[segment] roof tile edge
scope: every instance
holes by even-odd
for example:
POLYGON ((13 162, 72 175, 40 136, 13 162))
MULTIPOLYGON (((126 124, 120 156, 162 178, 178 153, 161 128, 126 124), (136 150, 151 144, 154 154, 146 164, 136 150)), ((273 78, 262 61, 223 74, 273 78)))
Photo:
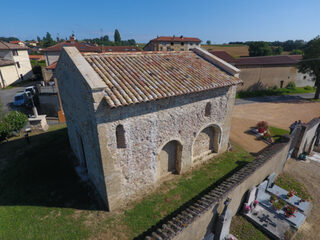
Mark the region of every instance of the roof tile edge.
POLYGON ((233 76, 239 78, 239 76, 240 70, 232 65, 221 59, 217 57, 205 50, 199 47, 191 49, 191 50, 208 61, 216 65, 233 76))
POLYGON ((67 46, 69 47, 63 47, 62 50, 66 52, 66 53, 70 58, 78 69, 81 74, 87 82, 91 89, 95 90, 104 89, 106 88, 106 84, 103 81, 90 65, 84 57, 76 47, 72 46, 67 46))

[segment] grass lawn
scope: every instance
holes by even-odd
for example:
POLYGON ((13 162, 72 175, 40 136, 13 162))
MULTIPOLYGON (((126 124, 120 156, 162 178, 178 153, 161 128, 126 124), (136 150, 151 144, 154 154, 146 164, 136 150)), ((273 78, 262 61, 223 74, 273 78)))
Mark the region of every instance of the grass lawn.
POLYGON ((301 93, 310 93, 315 92, 315 88, 311 87, 297 87, 293 89, 285 88, 269 89, 265 90, 249 91, 241 91, 237 92, 236 97, 237 98, 246 98, 257 97, 272 96, 287 95, 301 93))
POLYGON ((158 222, 178 209, 182 204, 186 203, 213 184, 218 182, 232 172, 253 160, 252 156, 237 146, 233 146, 233 150, 218 157, 184 175, 176 176, 171 180, 161 185, 156 191, 137 202, 131 204, 126 210, 111 212, 101 211, 92 197, 85 183, 80 182, 73 169, 72 156, 69 144, 65 125, 58 125, 50 128, 50 132, 31 136, 30 144, 27 144, 23 138, 13 138, 7 143, 0 144, 0 239, 90 239, 131 239, 139 235, 158 222))
POLYGON ((289 134, 289 131, 284 129, 279 128, 271 126, 270 127, 270 133, 276 143, 279 139, 280 139, 282 135, 287 134, 289 134))
POLYGON ((312 198, 310 194, 308 192, 305 186, 300 182, 296 180, 295 179, 294 177, 286 173, 283 173, 276 178, 275 184, 288 191, 292 190, 293 188, 296 193, 297 196, 303 199, 308 200, 312 200, 312 198))
POLYGON ((230 228, 230 233, 232 234, 240 240, 266 240, 270 239, 259 230, 252 225, 247 219, 242 216, 237 215, 232 218, 232 220, 230 228))

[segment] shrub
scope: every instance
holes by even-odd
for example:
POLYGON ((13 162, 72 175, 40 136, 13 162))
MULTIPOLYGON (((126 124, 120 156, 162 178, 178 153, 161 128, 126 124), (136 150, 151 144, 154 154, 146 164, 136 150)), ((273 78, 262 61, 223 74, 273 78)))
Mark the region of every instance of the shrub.
POLYGON ((0 142, 8 138, 10 134, 10 131, 8 123, 3 120, 0 120, 0 142))
POLYGON ((277 90, 278 88, 277 84, 276 86, 275 84, 272 88, 273 90, 277 90))
POLYGON ((305 86, 304 89, 307 90, 313 90, 314 88, 310 86, 305 86))
POLYGON ((289 82, 287 86, 285 87, 288 89, 292 89, 293 91, 296 87, 296 86, 294 82, 289 82))
POLYGON ((10 112, 5 116, 4 120, 9 126, 10 131, 20 131, 26 124, 28 119, 26 115, 20 112, 16 111, 11 111, 13 112, 10 112))

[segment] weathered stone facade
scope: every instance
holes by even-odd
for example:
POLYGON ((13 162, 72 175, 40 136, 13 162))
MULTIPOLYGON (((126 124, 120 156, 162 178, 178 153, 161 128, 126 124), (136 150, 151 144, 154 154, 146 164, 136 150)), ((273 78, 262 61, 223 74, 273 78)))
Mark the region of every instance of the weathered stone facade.
POLYGON ((127 199, 138 193, 145 191, 157 184, 162 176, 160 168, 161 163, 159 156, 164 146, 172 141, 177 141, 182 147, 181 151, 175 153, 182 156, 176 158, 177 163, 176 172, 179 173, 187 171, 200 160, 193 158, 194 152, 199 153, 195 156, 203 155, 204 157, 215 151, 209 148, 210 143, 215 144, 217 153, 223 152, 227 149, 230 129, 231 117, 235 96, 235 87, 212 90, 205 92, 161 100, 154 102, 144 103, 128 107, 113 109, 102 107, 101 111, 97 110, 96 115, 100 140, 103 144, 99 146, 103 153, 104 149, 110 153, 109 158, 103 158, 110 164, 114 164, 113 168, 119 172, 120 183, 118 177, 116 182, 119 192, 116 194, 117 202, 121 199, 127 199), (117 148, 116 129, 120 124, 124 127, 126 144, 126 148, 117 148), (203 137, 206 133, 202 131, 209 127, 217 129, 217 139, 212 135, 210 137, 203 137), (205 116, 205 107, 207 103, 212 103, 212 110, 210 116, 205 116), (195 144, 200 137, 201 144, 195 144))
POLYGON ((163 178, 173 173, 177 174, 185 172, 214 154, 224 153, 228 146, 231 118, 235 97, 236 85, 226 86, 209 90, 150 101, 111 109, 105 100, 105 91, 106 85, 81 54, 72 48, 62 52, 56 70, 56 74, 64 110, 67 121, 70 143, 74 152, 79 160, 79 164, 87 171, 89 177, 108 206, 110 210, 117 208, 127 201, 140 196, 156 186, 163 178))

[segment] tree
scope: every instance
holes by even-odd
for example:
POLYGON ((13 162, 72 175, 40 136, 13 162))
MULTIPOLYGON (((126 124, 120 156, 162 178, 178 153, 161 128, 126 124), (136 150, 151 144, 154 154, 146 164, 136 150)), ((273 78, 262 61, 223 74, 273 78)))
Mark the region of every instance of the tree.
POLYGON ((45 38, 44 36, 42 44, 44 48, 52 46, 56 44, 56 43, 52 38, 50 33, 48 32, 47 31, 45 38))
POLYGON ((114 35, 114 40, 116 43, 120 43, 121 41, 121 39, 119 31, 116 29, 114 35))
POLYGON ((10 111, 4 118, 4 120, 9 126, 10 131, 20 131, 27 123, 28 118, 27 117, 26 115, 20 112, 16 111, 10 111))
POLYGON ((258 41, 256 42, 251 42, 249 45, 249 56, 267 56, 272 55, 272 50, 268 43, 262 41, 258 41))
POLYGON ((211 41, 209 40, 207 40, 206 43, 207 45, 211 45, 211 41))
POLYGON ((303 53, 303 51, 299 49, 294 49, 288 54, 291 55, 302 55, 303 53))
POLYGON ((272 54, 275 55, 280 55, 282 53, 283 49, 281 46, 277 46, 279 47, 273 47, 272 50, 272 54))
POLYGON ((303 59, 300 61, 298 66, 299 72, 306 73, 314 77, 316 90, 314 99, 319 99, 320 91, 320 36, 317 36, 317 37, 307 43, 304 50, 303 59))

